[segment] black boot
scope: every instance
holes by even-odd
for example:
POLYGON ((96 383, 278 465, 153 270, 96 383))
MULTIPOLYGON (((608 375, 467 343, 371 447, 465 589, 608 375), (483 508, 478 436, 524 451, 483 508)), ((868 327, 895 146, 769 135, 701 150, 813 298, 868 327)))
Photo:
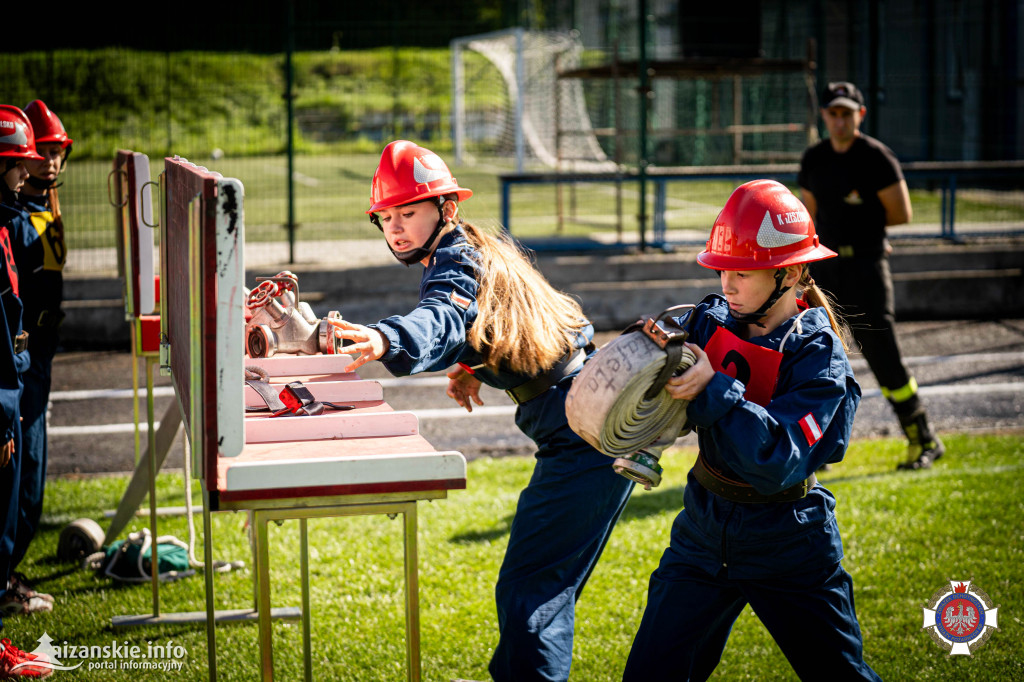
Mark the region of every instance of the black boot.
POLYGON ((900 418, 901 426, 908 440, 908 460, 898 465, 898 469, 910 470, 927 469, 944 454, 945 448, 942 442, 930 429, 925 411, 921 409, 906 418, 900 418))

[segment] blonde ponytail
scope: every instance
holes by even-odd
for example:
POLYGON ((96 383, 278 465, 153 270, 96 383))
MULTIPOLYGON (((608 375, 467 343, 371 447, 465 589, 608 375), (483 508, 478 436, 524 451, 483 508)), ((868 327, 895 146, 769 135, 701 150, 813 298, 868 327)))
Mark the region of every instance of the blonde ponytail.
POLYGON ((478 252, 478 267, 477 317, 468 333, 469 344, 482 355, 487 366, 493 370, 501 366, 514 372, 533 376, 549 369, 574 345, 576 336, 586 323, 579 302, 567 295, 554 289, 519 246, 505 232, 496 235, 463 221, 461 225, 469 242, 478 252))
POLYGON ((828 294, 817 286, 807 267, 804 267, 798 286, 802 289, 802 299, 810 306, 823 308, 827 315, 831 326, 840 340, 845 351, 849 351, 847 340, 847 328, 841 317, 833 309, 835 303, 828 294))

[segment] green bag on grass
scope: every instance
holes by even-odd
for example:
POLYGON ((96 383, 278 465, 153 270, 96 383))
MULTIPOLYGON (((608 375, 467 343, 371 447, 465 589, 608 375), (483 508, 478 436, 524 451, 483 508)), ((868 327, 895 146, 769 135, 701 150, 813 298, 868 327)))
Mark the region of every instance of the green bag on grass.
MULTIPOLYGON (((152 562, 152 543, 148 528, 141 531, 130 534, 127 539, 113 542, 104 550, 105 554, 101 561, 96 567, 99 572, 116 580, 131 582, 145 582, 151 580, 152 562)), ((158 541, 158 557, 160 580, 174 580, 192 575, 195 571, 191 570, 187 545, 172 536, 159 536, 158 541)))

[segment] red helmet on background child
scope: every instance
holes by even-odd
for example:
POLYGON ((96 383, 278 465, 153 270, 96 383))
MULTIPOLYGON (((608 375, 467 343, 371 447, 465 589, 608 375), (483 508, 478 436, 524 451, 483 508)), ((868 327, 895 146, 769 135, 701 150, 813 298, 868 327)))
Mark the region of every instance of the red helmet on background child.
POLYGON ((460 187, 444 161, 431 151, 407 140, 396 140, 386 146, 372 180, 371 193, 371 207, 365 212, 369 214, 383 209, 417 202, 434 197, 455 193, 461 202, 473 195, 471 190, 460 187))
POLYGON ((37 153, 33 128, 28 118, 22 110, 12 105, 0 105, 0 157, 4 157, 16 159, 27 159, 42 160, 42 156, 37 153))
POLYGON ((62 149, 67 149, 73 144, 73 140, 68 136, 60 119, 47 106, 43 101, 37 99, 27 105, 24 111, 30 122, 34 131, 37 143, 57 142, 61 144, 62 149))
POLYGON ((699 265, 716 270, 752 270, 782 268, 790 265, 803 264, 834 257, 836 253, 819 243, 811 217, 803 203, 782 184, 772 180, 762 179, 745 183, 734 190, 715 221, 704 251, 698 255, 699 265))

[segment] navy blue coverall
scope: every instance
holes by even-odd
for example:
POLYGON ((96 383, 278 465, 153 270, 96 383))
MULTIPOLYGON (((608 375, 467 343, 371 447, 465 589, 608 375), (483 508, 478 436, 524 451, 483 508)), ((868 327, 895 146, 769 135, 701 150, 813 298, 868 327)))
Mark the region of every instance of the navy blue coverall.
MULTIPOLYGON (((0 600, 5 595, 17 536, 19 516, 19 487, 22 449, 19 406, 22 390, 21 375, 28 367, 30 360, 27 349, 16 353, 13 340, 22 330, 22 303, 18 297, 19 289, 18 273, 13 258, 8 224, 16 212, 5 205, 0 205, 0 437, 3 443, 14 441, 14 452, 9 463, 0 468, 0 550, 0 600)), ((0 613, 0 629, 4 625, 0 613)))
MULTIPOLYGON (((535 470, 526 488, 521 492, 495 589, 500 638, 488 669, 496 681, 568 680, 571 663, 575 604, 608 539, 632 491, 633 483, 613 472, 611 459, 584 442, 567 424, 564 402, 572 380, 570 375, 537 397, 517 406, 515 423, 537 446, 535 470)), ((396 376, 443 370, 461 361, 472 368, 483 361, 467 342, 467 333, 477 315, 474 253, 460 227, 442 237, 421 280, 419 305, 407 315, 390 317, 371 326, 386 336, 391 347, 380 360, 396 376)), ((501 371, 496 373, 480 367, 474 375, 487 385, 503 390, 519 386, 532 377, 501 371)), ((590 324, 577 340, 577 347, 584 348, 594 335, 590 324)))
MULTIPOLYGON (((719 662, 732 626, 748 602, 803 680, 879 679, 862 658, 862 637, 855 612, 851 578, 840 564, 843 554, 833 495, 819 484, 797 501, 756 504, 732 502, 705 489, 690 471, 685 489, 684 508, 673 523, 670 544, 650 579, 648 603, 625 668, 624 680, 706 680, 719 662)), ((748 483, 761 495, 773 495, 805 480, 825 463, 841 461, 849 444, 853 420, 861 395, 844 350, 822 308, 809 308, 764 336, 747 340, 757 346, 784 354, 767 408, 744 398, 747 386, 720 370, 688 407, 688 423, 696 429, 700 451, 710 465, 730 479, 748 483)), ((712 295, 698 306, 691 340, 703 348, 721 326, 735 333, 739 327, 722 296, 712 295)))
POLYGON ((23 323, 31 341, 31 364, 22 377, 24 388, 21 401, 22 452, 18 535, 12 562, 12 571, 18 567, 36 533, 42 513, 48 454, 46 415, 51 385, 51 369, 59 338, 58 327, 62 319, 63 278, 61 274, 67 257, 61 220, 54 217, 47 203, 46 195, 35 197, 20 194, 22 215, 12 221, 12 247, 21 278, 21 298, 24 306, 23 323))

